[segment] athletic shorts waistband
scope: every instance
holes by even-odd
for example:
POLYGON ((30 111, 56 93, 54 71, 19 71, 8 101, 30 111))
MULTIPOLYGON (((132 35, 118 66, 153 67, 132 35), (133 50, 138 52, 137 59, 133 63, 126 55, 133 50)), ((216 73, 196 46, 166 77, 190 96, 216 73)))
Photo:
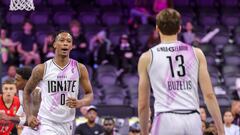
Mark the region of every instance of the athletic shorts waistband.
POLYGON ((159 112, 155 113, 157 114, 157 116, 164 113, 171 113, 176 114, 185 115, 197 113, 200 114, 198 110, 175 110, 171 111, 159 112))

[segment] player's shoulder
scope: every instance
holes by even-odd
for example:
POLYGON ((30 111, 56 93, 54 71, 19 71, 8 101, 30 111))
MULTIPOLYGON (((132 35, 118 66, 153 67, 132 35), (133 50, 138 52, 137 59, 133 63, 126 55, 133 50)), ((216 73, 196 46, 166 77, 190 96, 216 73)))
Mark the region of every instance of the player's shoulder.
POLYGON ((45 66, 43 62, 42 64, 39 64, 34 67, 32 72, 38 72, 43 73, 44 71, 45 66))
POLYGON ((81 70, 86 70, 87 69, 86 65, 85 65, 82 63, 78 62, 78 66, 81 72, 81 70))
POLYGON ((141 54, 140 59, 147 59, 151 58, 151 50, 149 50, 141 54))

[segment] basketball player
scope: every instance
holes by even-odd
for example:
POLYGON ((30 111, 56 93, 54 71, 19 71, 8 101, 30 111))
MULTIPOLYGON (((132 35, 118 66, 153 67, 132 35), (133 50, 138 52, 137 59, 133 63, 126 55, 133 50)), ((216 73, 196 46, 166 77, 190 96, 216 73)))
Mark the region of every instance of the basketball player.
POLYGON ((73 121, 75 118, 75 108, 79 108, 83 106, 89 105, 93 99, 92 86, 91 86, 86 67, 75 60, 69 58, 69 54, 72 49, 72 36, 67 32, 61 32, 56 35, 53 45, 55 49, 55 54, 54 58, 47 61, 43 64, 39 64, 34 68, 31 76, 25 87, 24 92, 24 109, 26 113, 27 117, 28 125, 34 128, 38 126, 40 135, 72 135, 73 131, 73 121), (41 90, 41 95, 42 99, 38 115, 38 118, 30 114, 29 103, 30 99, 30 95, 32 91, 39 83, 41 90), (79 84, 81 84, 85 94, 81 100, 77 99, 79 88, 79 84))
POLYGON ((16 96, 15 95, 17 91, 15 82, 13 79, 9 79, 5 81, 4 82, 2 85, 2 95, 0 95, 0 135, 5 135, 14 134, 14 132, 13 130, 15 125, 14 124, 11 120, 12 119, 10 118, 15 116, 18 109, 20 105, 19 98, 16 96))
MULTIPOLYGON (((32 71, 33 70, 29 67, 22 67, 17 69, 17 73, 15 79, 16 77, 16 83, 19 95, 20 103, 20 107, 17 112, 16 114, 18 118, 16 122, 19 123, 19 126, 24 126, 22 132, 20 131, 22 135, 29 135, 29 134, 33 135, 37 135, 39 134, 37 130, 33 130, 33 129, 27 126, 26 125, 26 115, 23 109, 23 90, 25 86, 31 75, 32 71)), ((31 107, 31 114, 35 115, 33 116, 37 116, 37 115, 39 108, 41 100, 41 92, 39 87, 35 88, 31 95, 31 97, 32 101, 30 105, 31 107)))
POLYGON ((199 113, 198 84, 199 83, 208 109, 217 127, 218 135, 224 135, 224 131, 219 106, 213 92, 211 82, 207 68, 207 65, 205 57, 202 51, 189 45, 183 43, 177 40, 177 35, 181 29, 181 18, 179 13, 173 9, 164 9, 157 15, 156 28, 159 33, 160 33, 161 43, 143 54, 140 58, 138 66, 139 74, 139 97, 138 108, 142 135, 148 135, 148 129, 147 125, 149 116, 149 104, 150 86, 152 87, 155 100, 154 106, 155 116, 151 132, 152 135, 202 135, 201 125, 201 121, 199 113))

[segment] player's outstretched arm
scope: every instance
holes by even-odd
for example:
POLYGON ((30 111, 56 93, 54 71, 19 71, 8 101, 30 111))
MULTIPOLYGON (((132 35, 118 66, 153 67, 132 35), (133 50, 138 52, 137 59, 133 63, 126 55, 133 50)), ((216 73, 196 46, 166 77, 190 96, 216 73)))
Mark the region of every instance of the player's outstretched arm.
POLYGON ((150 52, 145 52, 147 53, 142 54, 139 60, 138 67, 139 80, 138 93, 138 114, 140 122, 141 130, 141 135, 148 135, 148 126, 149 116, 150 92, 150 82, 147 71, 147 68, 149 64, 150 58, 150 52))
POLYGON ((24 107, 24 111, 26 114, 27 119, 28 121, 28 125, 32 127, 34 127, 39 123, 37 119, 33 116, 32 115, 30 110, 30 106, 31 94, 32 92, 36 87, 41 80, 42 80, 44 71, 44 64, 40 64, 36 66, 33 70, 31 76, 26 85, 24 89, 24 96, 23 101, 24 107))
POLYGON ((205 102, 207 106, 208 110, 213 118, 214 122, 216 125, 218 131, 218 135, 224 135, 224 129, 222 121, 222 118, 218 102, 217 101, 216 97, 213 91, 210 77, 208 72, 206 59, 203 53, 200 49, 195 48, 195 51, 199 61, 199 82, 204 98, 205 102))

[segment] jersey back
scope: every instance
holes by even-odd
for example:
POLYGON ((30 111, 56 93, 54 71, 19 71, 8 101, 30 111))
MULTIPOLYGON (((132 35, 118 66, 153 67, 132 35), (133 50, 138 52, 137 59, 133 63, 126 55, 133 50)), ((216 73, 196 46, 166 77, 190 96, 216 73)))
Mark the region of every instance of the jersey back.
POLYGON ((68 64, 64 67, 62 68, 57 65, 54 61, 55 60, 51 59, 47 61, 43 64, 45 65, 43 78, 39 85, 41 89, 41 98, 42 100, 40 106, 39 112, 38 114, 39 116, 52 121, 61 123, 73 121, 75 118, 75 110, 74 108, 70 108, 66 105, 66 101, 68 97, 77 98, 78 96, 79 86, 80 70, 79 72, 78 62, 72 59, 70 59, 68 64))
POLYGON ((152 54, 152 60, 148 68, 148 72, 151 85, 155 99, 154 106, 155 112, 181 111, 190 110, 199 110, 198 85, 198 73, 199 63, 192 46, 185 44, 179 41, 167 44, 160 44, 150 49, 152 54))

